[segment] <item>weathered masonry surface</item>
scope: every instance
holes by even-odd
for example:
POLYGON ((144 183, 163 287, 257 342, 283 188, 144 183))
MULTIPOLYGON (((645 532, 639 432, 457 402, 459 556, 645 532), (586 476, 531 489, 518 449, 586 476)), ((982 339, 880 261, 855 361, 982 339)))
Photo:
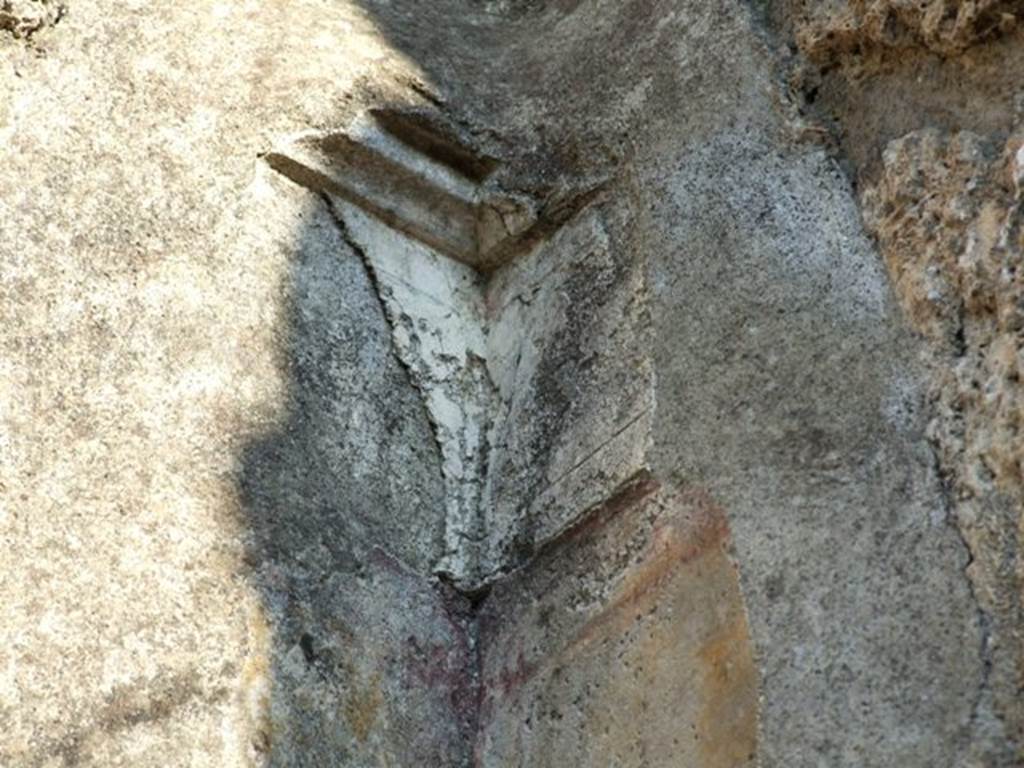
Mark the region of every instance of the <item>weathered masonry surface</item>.
POLYGON ((297 0, 291 2, 0 0, 0 639, 0 765, 14 768, 404 766, 763 766, 1018 768, 1022 740, 1020 356, 1021 156, 1024 35, 1016 2, 729 0, 297 0))
MULTIPOLYGON (((413 131, 410 117, 377 111, 359 116, 345 132, 295 138, 266 156, 270 166, 322 197, 350 249, 362 260, 387 318, 396 354, 423 400, 438 446, 446 494, 443 546, 431 570, 472 600, 462 610, 458 667, 447 672, 462 682, 461 700, 449 716, 466 731, 476 765, 506 765, 511 761, 644 760, 664 766, 687 760, 710 766, 752 764, 756 757, 758 684, 737 574, 726 552, 729 534, 723 510, 702 492, 673 490, 652 477, 645 461, 654 397, 648 361, 620 375, 633 402, 619 403, 613 419, 591 419, 584 438, 560 448, 541 477, 524 476, 521 429, 536 442, 562 437, 527 423, 533 409, 521 403, 522 393, 536 377, 546 335, 559 332, 557 310, 568 258, 613 258, 599 207, 599 198, 591 192, 553 212, 543 202, 481 188, 497 161, 473 156, 420 112, 413 131), (655 726, 635 734, 636 718, 650 707, 675 710, 685 738, 655 726)), ((617 322, 639 326, 639 316, 625 312, 617 322)), ((632 298, 642 297, 642 284, 628 285, 632 298)))
MULTIPOLYGON (((477 592, 574 524, 585 511, 645 470, 644 447, 653 408, 650 366, 645 364, 633 371, 636 404, 612 422, 588 424, 587 440, 546 471, 548 479, 519 477, 533 468, 516 465, 522 421, 531 417, 516 397, 536 375, 538 352, 558 320, 551 296, 565 290, 562 260, 585 248, 588 259, 610 247, 598 212, 587 216, 586 205, 598 199, 599 188, 563 195, 558 205, 502 190, 487 181, 500 163, 465 147, 441 115, 422 111, 405 113, 373 109, 357 116, 345 130, 292 138, 267 155, 269 166, 325 198, 351 248, 363 259, 387 317, 397 355, 424 401, 440 452, 446 490, 444 550, 432 568, 467 592, 477 592), (557 484, 569 499, 552 504, 551 486, 557 484), (559 237, 563 223, 573 230, 559 237)), ((622 324, 639 322, 624 314, 622 324)))

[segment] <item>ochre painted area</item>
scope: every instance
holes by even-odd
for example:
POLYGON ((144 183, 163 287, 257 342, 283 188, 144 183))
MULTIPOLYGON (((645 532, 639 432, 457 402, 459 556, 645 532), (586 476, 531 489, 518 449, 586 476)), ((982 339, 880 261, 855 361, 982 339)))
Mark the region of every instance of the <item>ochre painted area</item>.
POLYGON ((557 580, 543 557, 514 583, 501 586, 482 616, 484 706, 477 752, 479 765, 566 765, 577 759, 588 765, 698 766, 712 768, 753 764, 757 742, 758 681, 736 570, 726 551, 729 537, 724 511, 703 492, 676 492, 661 488, 638 499, 598 527, 591 527, 544 556, 565 563, 569 578, 557 580))

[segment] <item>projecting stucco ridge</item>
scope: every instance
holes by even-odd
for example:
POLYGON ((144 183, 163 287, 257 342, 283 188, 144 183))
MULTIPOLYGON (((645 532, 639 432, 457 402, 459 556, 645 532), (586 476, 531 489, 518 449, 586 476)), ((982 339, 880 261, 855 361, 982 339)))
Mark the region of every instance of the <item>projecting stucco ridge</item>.
MULTIPOLYGON (((371 182, 400 202, 403 211, 418 205, 418 178, 432 179, 474 204, 479 196, 473 185, 490 175, 498 163, 485 157, 475 161, 469 150, 420 127, 408 128, 398 112, 369 110, 375 121, 398 119, 402 137, 414 130, 415 145, 396 149, 365 116, 356 119, 344 134, 308 133, 286 139, 265 159, 274 170, 326 197, 343 232, 366 266, 388 319, 396 353, 423 399, 439 450, 447 491, 443 549, 433 570, 469 592, 476 592, 524 559, 533 548, 558 535, 582 513, 643 466, 654 406, 643 398, 609 422, 594 410, 595 438, 572 448, 573 454, 551 455, 552 467, 528 481, 515 466, 549 442, 563 438, 556 431, 545 436, 544 417, 531 418, 516 402, 510 386, 534 388, 533 378, 544 373, 535 352, 524 355, 524 348, 539 349, 528 334, 550 333, 567 309, 525 298, 565 281, 557 263, 576 248, 612 248, 600 213, 579 218, 588 207, 596 210, 614 187, 609 180, 577 190, 564 183, 540 202, 518 204, 518 210, 538 212, 509 225, 507 215, 518 216, 515 206, 502 214, 499 226, 514 243, 496 248, 513 260, 495 271, 479 271, 486 263, 454 255, 400 223, 404 213, 382 214, 381 205, 345 190, 362 183, 345 179, 346 171, 319 170, 303 149, 309 142, 330 144, 329 152, 343 164, 379 151, 397 170, 374 166, 385 179, 371 182), (456 162, 452 169, 464 181, 448 180, 431 163, 456 162), (534 435, 535 447, 517 440, 518 431, 534 435), (558 237, 563 227, 578 234, 558 237), (356 148, 352 141, 365 142, 370 149, 356 148), (501 493, 501 509, 495 505, 494 493, 501 493), (491 461, 495 450, 504 455, 498 462, 491 461), (586 494, 572 488, 593 486, 586 494)), ((443 228, 451 222, 442 210, 427 205, 412 218, 426 216, 443 228)), ((483 219, 506 201, 523 196, 487 193, 483 219)), ((643 304, 641 283, 624 287, 627 306, 643 304)), ((567 282, 559 293, 589 302, 586 282, 570 288, 567 282)), ((641 388, 652 375, 642 363, 633 371, 641 388)), ((620 343, 610 332, 611 359, 620 343)), ((639 314, 624 327, 645 326, 639 314)))

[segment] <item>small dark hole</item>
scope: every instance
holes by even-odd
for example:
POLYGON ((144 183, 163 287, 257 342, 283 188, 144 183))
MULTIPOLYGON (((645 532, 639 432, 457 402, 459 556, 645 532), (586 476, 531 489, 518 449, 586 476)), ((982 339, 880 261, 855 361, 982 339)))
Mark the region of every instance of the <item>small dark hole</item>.
POLYGON ((307 663, 312 663, 315 658, 313 638, 310 634, 306 633, 301 636, 299 643, 307 663))

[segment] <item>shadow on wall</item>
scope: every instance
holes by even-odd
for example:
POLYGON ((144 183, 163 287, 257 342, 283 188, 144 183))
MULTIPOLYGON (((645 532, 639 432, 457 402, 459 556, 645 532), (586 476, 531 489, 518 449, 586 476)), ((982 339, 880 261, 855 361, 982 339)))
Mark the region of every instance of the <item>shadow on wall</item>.
POLYGON ((248 561, 270 625, 269 669, 253 671, 246 681, 252 712, 251 750, 274 766, 378 765, 458 765, 467 763, 474 703, 468 675, 473 666, 461 599, 425 579, 441 538, 443 494, 438 455, 422 403, 392 352, 390 334, 377 296, 358 255, 349 248, 326 205, 315 197, 294 247, 286 330, 287 415, 279 429, 250 445, 241 457, 238 482, 249 535, 248 561))
MULTIPOLYGON (((498 615, 482 664, 469 632, 469 605, 428 578, 440 542, 443 494, 437 451, 421 401, 392 353, 389 332, 373 286, 325 205, 314 205, 296 243, 287 349, 288 415, 280 430, 249 447, 241 461, 240 488, 252 536, 251 566, 272 626, 269 703, 258 712, 253 747, 275 765, 470 765, 474 734, 488 731, 473 720, 500 688, 512 713, 490 732, 493 745, 510 734, 533 742, 546 760, 566 744, 563 699, 574 706, 598 689, 646 704, 636 693, 682 678, 621 676, 621 654, 596 665, 593 678, 566 675, 560 660, 550 673, 568 684, 539 682, 515 640, 528 649, 610 647, 624 638, 679 652, 678 630, 667 619, 663 636, 630 611, 649 583, 663 584, 659 560, 639 586, 595 595, 590 558, 575 572, 578 599, 595 612, 598 631, 552 626, 551 618, 574 614, 559 602, 518 632, 516 612, 502 617, 503 603, 493 597, 485 608, 498 615), (529 735, 542 719, 547 718, 549 741, 529 735)), ((770 675, 767 742, 784 751, 796 743, 838 760, 841 750, 919 749, 900 742, 905 732, 940 734, 966 710, 958 686, 969 685, 975 663, 970 608, 951 563, 959 551, 954 538, 917 522, 936 497, 914 435, 891 437, 897 461, 867 462, 852 450, 836 466, 822 466, 812 484, 805 460, 786 458, 772 434, 775 425, 790 426, 786 444, 816 446, 817 422, 802 415, 811 396, 826 426, 870 425, 856 405, 874 408, 882 370, 832 316, 816 319, 829 306, 804 294, 808 282, 764 269, 768 261, 825 280, 831 296, 832 276, 811 262, 792 261, 787 232, 769 243, 761 220, 736 219, 750 194, 748 146, 740 141, 736 196, 722 196, 721 158, 691 167, 675 184, 712 185, 688 221, 671 198, 661 203, 665 236, 687 244, 689 258, 672 261, 666 275, 691 288, 661 300, 662 321, 671 339, 658 375, 685 394, 659 429, 716 439, 675 441, 664 465, 688 463, 717 492, 760 475, 782 476, 771 463, 781 459, 787 482, 748 510, 736 538, 762 559, 745 561, 759 578, 749 596, 770 675), (801 643, 837 671, 862 663, 867 672, 830 689, 824 675, 809 688, 789 657, 801 643), (773 607, 777 550, 810 553, 786 585, 795 619, 773 607), (730 399, 758 404, 763 434, 753 433, 723 410, 730 399), (928 637, 909 620, 924 605, 943 611, 928 625, 961 633, 954 641, 928 637), (755 368, 764 380, 745 376, 747 347, 754 362, 776 348, 786 366, 755 368), (761 337, 729 331, 743 317, 772 318, 761 337), (716 231, 724 221, 742 238, 725 251, 716 231), (890 544, 894 510, 903 514, 901 545, 890 544), (762 383, 781 387, 768 412, 762 383), (908 581, 905 562, 932 563, 908 581), (921 491, 903 483, 903 468, 921 478, 921 491), (766 282, 762 295, 752 295, 750 275, 766 282), (810 309, 794 312, 797 299, 810 309)), ((662 102, 687 84, 668 66, 646 68, 658 50, 640 51, 634 24, 659 14, 624 15, 646 3, 627 3, 572 41, 546 50, 515 44, 530 32, 556 41, 556 23, 521 27, 507 44, 496 16, 465 34, 469 21, 500 2, 441 0, 428 4, 361 0, 383 35, 446 93, 453 108, 476 110, 482 125, 509 120, 508 142, 525 146, 513 129, 558 118, 546 132, 567 143, 559 158, 595 156, 570 150, 582 143, 558 129, 578 122, 599 133, 616 121, 581 118, 593 103, 619 104, 605 79, 625 87, 636 73, 672 81, 650 86, 662 102), (610 50, 631 59, 623 73, 604 58, 610 50), (505 74, 500 67, 520 53, 523 60, 505 74), (557 99, 577 85, 582 95, 557 99)), ((748 647, 744 630, 694 639, 725 686, 732 659, 748 647)), ((732 579, 674 591, 679 598, 706 597, 708 609, 740 602, 732 579)), ((764 200, 780 200, 773 214, 817 233, 819 219, 767 185, 764 200)), ((549 597, 564 575, 561 556, 549 582, 508 586, 510 605, 520 593, 549 597)), ((804 193, 840 188, 826 170, 806 170, 804 193)), ((626 722, 648 723, 647 713, 593 706, 626 722)), ((743 696, 723 696, 746 716, 754 685, 745 685, 743 696)), ((595 0, 582 6, 596 22, 611 3, 595 0)), ((718 122, 694 107, 701 133, 718 122)), ((684 542, 691 528, 681 523, 667 540, 684 542)), ((660 709, 670 711, 687 689, 684 684, 660 709)), ((687 563, 683 545, 665 568, 687 563)), ((791 179, 789 172, 765 167, 768 178, 791 179)), ((693 88, 708 109, 711 87, 693 88)), ((637 652, 637 669, 660 657, 637 652)), ((551 1, 549 9, 576 8, 572 0, 551 1)), ((507 742, 505 755, 521 756, 520 743, 507 742)), ((683 500, 678 513, 685 522, 694 505, 683 500)), ((637 548, 658 538, 639 531, 637 548)), ((720 557, 715 575, 732 566, 720 557)), ((730 613, 722 625, 740 627, 730 613)))
MULTIPOLYGON (((253 707, 249 739, 254 756, 272 766, 431 766, 587 764, 741 766, 755 761, 758 681, 724 511, 699 489, 674 489, 643 473, 535 555, 528 566, 500 581, 482 602, 474 604, 431 576, 441 546, 443 490, 436 445, 420 398, 391 349, 391 335, 372 283, 328 206, 311 195, 312 204, 294 248, 284 350, 288 384, 286 416, 278 430, 249 445, 240 462, 239 486, 250 537, 249 564, 267 616, 266 663, 245 675, 245 698, 253 707)), ((585 315, 595 311, 584 302, 574 305, 585 315)))
MULTIPOLYGON (((327 203, 311 195, 309 211, 294 241, 283 351, 286 386, 285 416, 277 429, 248 445, 239 460, 238 481, 251 581, 261 595, 266 617, 265 668, 259 665, 245 676, 251 757, 272 766, 458 766, 471 764, 479 701, 476 652, 470 636, 470 604, 431 576, 443 544, 445 500, 439 453, 422 399, 396 357, 380 299, 359 255, 352 250, 327 203)), ((440 0, 427 8, 411 3, 388 4, 359 0, 382 35, 432 77, 459 93, 482 88, 489 78, 481 74, 480 63, 499 41, 497 28, 480 32, 493 38, 491 46, 478 39, 453 43, 466 10, 462 1, 440 0)))
MULTIPOLYGON (((734 568, 724 553, 728 535, 704 537, 704 506, 691 499, 645 495, 621 515, 623 525, 632 525, 636 562, 621 557, 620 542, 599 526, 548 555, 546 571, 503 584, 501 598, 487 601, 485 654, 476 645, 474 607, 430 575, 442 547, 444 492, 438 450, 422 400, 396 357, 376 288, 328 206, 314 196, 294 247, 283 362, 287 380, 286 415, 279 429, 248 446, 240 460, 238 484, 250 539, 251 578, 262 596, 268 623, 268 666, 251 674, 252 750, 272 766, 465 766, 482 763, 475 747, 512 762, 532 748, 532 764, 564 764, 566 751, 587 745, 595 763, 613 756, 624 764, 672 765, 692 749, 703 749, 705 765, 738 765, 753 759, 757 684, 734 568), (520 601, 539 609, 536 614, 503 610, 520 601), (696 740, 712 731, 706 745, 683 747, 678 740, 696 740), (704 626, 685 620, 694 611, 709 619, 704 626), (639 597, 649 602, 642 616, 634 612, 639 597), (703 719, 715 724, 696 732, 703 719), (662 714, 647 718, 648 706, 662 714)), ((457 4, 444 0, 422 12, 410 3, 389 9, 368 0, 363 3, 392 43, 464 102, 492 80, 478 65, 488 52, 500 50, 497 24, 478 30, 480 37, 458 41, 457 4)), ((472 106, 499 120, 502 111, 488 105, 516 86, 505 84, 472 106)))

